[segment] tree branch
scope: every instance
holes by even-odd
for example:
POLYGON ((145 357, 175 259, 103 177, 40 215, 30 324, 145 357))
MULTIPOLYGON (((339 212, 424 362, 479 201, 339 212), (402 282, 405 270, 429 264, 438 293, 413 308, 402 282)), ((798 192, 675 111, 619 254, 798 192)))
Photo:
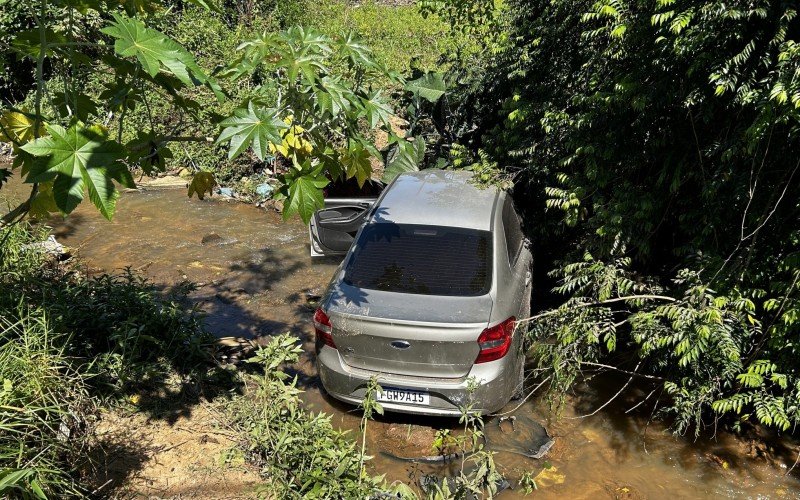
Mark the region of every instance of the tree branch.
POLYGON ((641 360, 634 369, 634 372, 627 372, 633 374, 622 387, 608 400, 594 411, 588 414, 575 417, 570 418, 576 419, 580 419, 589 417, 595 415, 606 407, 618 397, 628 386, 637 374, 635 372, 641 364, 641 360))
POLYGON ((559 308, 551 310, 526 318, 517 320, 517 323, 524 323, 534 321, 541 318, 564 312, 570 309, 575 309, 603 305, 622 301, 637 300, 658 300, 670 302, 678 302, 677 298, 662 295, 650 294, 637 294, 639 295, 634 295, 619 297, 602 301, 578 304, 570 306, 563 306, 559 308))
POLYGON ((633 371, 633 372, 626 370, 610 365, 592 362, 585 361, 581 361, 580 364, 585 365, 612 370, 630 375, 653 380, 664 381, 665 378, 653 375, 644 374, 633 371))

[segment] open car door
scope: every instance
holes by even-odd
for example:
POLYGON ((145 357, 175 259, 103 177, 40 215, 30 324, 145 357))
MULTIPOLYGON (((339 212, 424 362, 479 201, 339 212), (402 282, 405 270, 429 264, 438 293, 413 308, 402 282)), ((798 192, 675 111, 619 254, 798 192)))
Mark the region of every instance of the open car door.
POLYGON ((325 208, 315 212, 309 225, 310 241, 310 252, 312 257, 342 255, 347 253, 359 229, 366 219, 372 206, 376 202, 377 197, 333 198, 325 200, 325 208))

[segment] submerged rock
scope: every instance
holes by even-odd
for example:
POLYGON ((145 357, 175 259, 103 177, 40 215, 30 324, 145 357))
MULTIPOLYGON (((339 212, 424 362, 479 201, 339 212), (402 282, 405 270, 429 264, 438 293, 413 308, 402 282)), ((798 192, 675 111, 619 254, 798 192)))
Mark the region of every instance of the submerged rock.
POLYGON ((211 244, 215 244, 220 242, 224 239, 221 236, 216 233, 210 233, 202 237, 201 242, 202 244, 206 245, 211 244))

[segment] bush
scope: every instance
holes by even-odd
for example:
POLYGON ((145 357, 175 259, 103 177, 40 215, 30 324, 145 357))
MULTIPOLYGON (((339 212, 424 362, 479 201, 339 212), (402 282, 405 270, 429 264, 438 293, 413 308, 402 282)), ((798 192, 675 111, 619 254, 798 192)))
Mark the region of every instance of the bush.
POLYGON ((343 432, 333 428, 330 415, 310 413, 302 408, 295 382, 286 383, 288 375, 280 369, 283 364, 296 362, 302 350, 295 337, 285 334, 274 338, 266 347, 259 350, 252 362, 264 371, 262 375, 249 377, 255 391, 232 401, 226 405, 230 423, 244 440, 243 447, 252 463, 260 467, 262 475, 269 480, 269 493, 278 498, 369 498, 379 491, 380 479, 361 474, 361 456, 354 442, 348 439, 343 432))
MULTIPOLYGON (((578 370, 598 363, 619 368, 621 358, 627 369, 650 377, 664 388, 651 403, 673 418, 677 430, 715 428, 721 415, 735 425, 749 421, 788 430, 800 425, 800 351, 794 341, 800 329, 800 203, 800 176, 796 151, 800 150, 800 91, 798 85, 800 19, 794 3, 703 0, 511 0, 506 3, 508 42, 486 73, 464 97, 478 123, 483 147, 501 164, 525 167, 515 198, 527 213, 541 270, 559 266, 550 277, 570 299, 559 313, 542 316, 557 323, 542 325, 536 338, 548 353, 544 361, 562 391, 570 388, 578 370)), ((453 6, 480 4, 477 0, 443 0, 453 6)))
POLYGON ((161 364, 168 368, 183 371, 202 363, 207 357, 203 348, 211 339, 203 329, 199 315, 186 305, 185 294, 192 286, 186 283, 164 294, 145 279, 128 271, 118 275, 105 274, 87 278, 79 269, 57 263, 33 240, 46 234, 41 230, 22 225, 11 229, 14 235, 3 247, 2 277, 0 281, 0 312, 8 321, 25 320, 19 313, 29 314, 30 308, 41 308, 54 330, 70 336, 64 346, 68 355, 92 361, 95 374, 91 381, 97 390, 102 387, 113 393, 131 383, 140 382, 154 364, 161 364), (19 303, 26 305, 25 309, 19 310, 19 303))

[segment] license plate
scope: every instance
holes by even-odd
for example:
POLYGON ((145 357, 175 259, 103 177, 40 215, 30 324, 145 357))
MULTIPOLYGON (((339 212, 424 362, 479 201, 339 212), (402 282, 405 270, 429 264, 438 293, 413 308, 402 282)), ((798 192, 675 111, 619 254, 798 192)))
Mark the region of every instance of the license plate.
POLYGON ((429 393, 425 392, 415 391, 403 389, 387 388, 383 388, 383 392, 378 392, 377 396, 377 400, 381 402, 387 402, 420 405, 430 405, 430 398, 429 393))

